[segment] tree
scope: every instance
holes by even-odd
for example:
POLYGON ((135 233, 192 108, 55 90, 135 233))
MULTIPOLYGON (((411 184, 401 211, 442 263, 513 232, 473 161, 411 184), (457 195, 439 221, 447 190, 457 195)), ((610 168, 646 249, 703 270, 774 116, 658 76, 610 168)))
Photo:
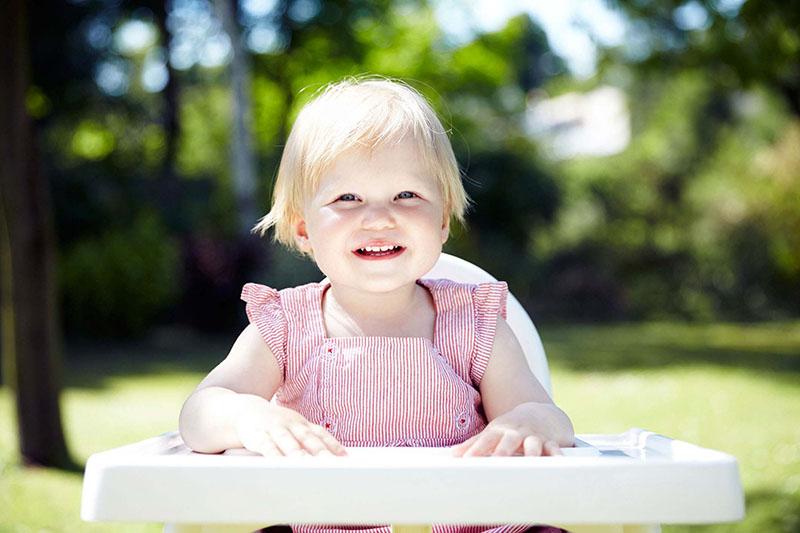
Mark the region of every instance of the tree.
POLYGON ((62 429, 59 402, 59 339, 54 269, 55 257, 55 242, 48 186, 39 164, 33 124, 26 110, 26 93, 29 87, 29 51, 25 0, 9 0, 0 7, 0 34, 6 36, 6 44, 0 52, 0 72, 3 81, 0 85, 0 229, 0 304, 2 308, 2 348, 5 378, 15 394, 21 456, 26 463, 70 468, 71 464, 62 429))
POLYGON ((688 68, 701 68, 721 83, 743 86, 764 84, 781 94, 793 114, 800 117, 800 12, 800 0, 781 1, 753 0, 742 2, 721 2, 717 0, 695 0, 688 2, 681 0, 609 0, 610 4, 619 7, 629 18, 637 36, 638 50, 631 51, 636 58, 641 57, 640 67, 676 71, 688 68))
POLYGON ((233 119, 230 141, 231 151, 231 163, 234 193, 238 209, 237 218, 238 235, 242 238, 246 238, 256 219, 255 199, 256 181, 255 159, 253 155, 250 123, 251 109, 251 78, 249 60, 245 50, 240 26, 238 22, 238 2, 234 0, 215 0, 215 7, 223 27, 231 42, 232 56, 230 69, 231 89, 231 104, 233 119))

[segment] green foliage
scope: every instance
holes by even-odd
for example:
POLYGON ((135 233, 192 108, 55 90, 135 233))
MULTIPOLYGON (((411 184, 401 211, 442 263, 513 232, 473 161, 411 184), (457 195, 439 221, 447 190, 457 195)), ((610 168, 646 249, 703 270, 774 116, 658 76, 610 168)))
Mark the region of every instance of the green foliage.
MULTIPOLYGON (((594 83, 605 81, 622 85, 628 93, 634 131, 632 143, 624 153, 610 158, 576 160, 561 166, 564 202, 553 228, 533 240, 532 252, 545 260, 550 285, 542 287, 542 296, 569 317, 594 305, 593 318, 613 316, 642 317, 679 316, 696 319, 716 317, 769 318, 798 313, 800 246, 797 237, 800 208, 797 118, 800 114, 800 77, 797 66, 798 4, 751 1, 742 3, 614 0, 629 23, 631 38, 618 49, 606 50, 602 74, 594 83)), ((554 86, 560 93, 583 84, 563 78, 554 86)))
POLYGON ((228 139, 231 109, 230 94, 225 88, 215 84, 207 87, 202 86, 186 88, 182 94, 181 117, 182 128, 187 133, 181 136, 177 158, 178 170, 187 177, 210 175, 229 177, 228 162, 228 139))
POLYGON ((565 70, 563 61, 552 53, 545 32, 525 14, 510 19, 504 28, 499 31, 478 36, 474 41, 455 51, 452 60, 454 69, 468 83, 469 92, 491 96, 498 86, 515 86, 525 91, 537 88, 549 79, 565 70))
MULTIPOLYGON (((266 212, 282 147, 297 112, 320 86, 344 76, 371 73, 404 78, 426 95, 446 122, 474 204, 465 228, 455 228, 446 249, 472 260, 510 282, 522 301, 545 315, 575 318, 711 317, 771 317, 800 312, 794 295, 800 291, 800 235, 796 123, 787 121, 787 113, 796 115, 797 82, 795 4, 748 1, 739 8, 711 0, 697 2, 709 19, 698 28, 681 27, 685 1, 613 1, 629 19, 638 50, 626 46, 606 52, 600 77, 583 81, 572 78, 552 50, 542 29, 525 14, 511 18, 503 28, 458 45, 446 40, 427 1, 328 1, 315 16, 301 22, 288 16, 291 0, 279 1, 270 23, 285 45, 269 53, 252 54, 252 129, 259 168, 258 212, 266 212), (599 83, 621 86, 629 96, 634 138, 624 154, 556 163, 547 160, 523 127, 529 91, 546 87, 550 95, 595 88, 599 83)), ((45 160, 54 182, 57 227, 65 260, 92 234, 119 232, 108 220, 132 221, 140 211, 155 208, 174 236, 188 238, 208 233, 223 241, 238 232, 237 213, 244 199, 236 197, 230 165, 231 94, 225 67, 169 70, 177 92, 147 93, 139 80, 146 62, 162 53, 163 36, 135 52, 123 53, 111 45, 71 51, 93 63, 49 71, 40 64, 27 106, 42 122, 45 160), (91 77, 102 60, 121 65, 132 79, 123 95, 110 96, 98 90, 91 77), (175 110, 179 129, 171 128, 168 110, 175 110)), ((56 11, 76 29, 82 17, 96 16, 114 30, 133 18, 145 22, 155 34, 160 26, 148 16, 86 3, 56 11)), ((296 281, 296 263, 266 246, 260 276, 277 286, 296 281)), ((72 45, 86 40, 79 29, 48 32, 39 19, 39 57, 48 58, 64 31, 73 36, 72 45)), ((191 287, 174 296, 186 308, 191 287)), ((232 291, 218 297, 236 300, 232 291)), ((155 13, 156 4, 140 3, 155 13)))
POLYGON ((71 149, 74 154, 79 157, 90 160, 96 160, 104 158, 114 150, 115 144, 115 139, 112 133, 97 123, 89 120, 85 120, 79 124, 74 133, 71 140, 71 149))
POLYGON ((409 5, 404 6, 396 2, 385 16, 360 20, 354 29, 355 36, 366 50, 364 65, 368 71, 396 77, 427 78, 426 74, 434 72, 442 67, 442 56, 436 49, 434 45, 441 32, 437 26, 430 8, 416 9, 409 5))
POLYGON ((138 216, 129 227, 107 231, 101 237, 84 239, 67 250, 60 262, 60 285, 66 311, 64 319, 69 330, 91 337, 137 335, 144 333, 155 317, 175 301, 178 291, 179 250, 175 241, 166 235, 166 227, 150 212, 138 216))
POLYGON ((543 297, 567 316, 593 309, 587 316, 667 317, 671 315, 700 320, 721 316, 740 318, 770 318, 800 311, 794 294, 800 292, 800 278, 796 266, 800 260, 800 247, 796 239, 800 198, 800 167, 797 156, 797 124, 786 119, 785 108, 768 89, 730 93, 698 71, 686 70, 675 76, 642 76, 629 87, 635 130, 630 147, 615 157, 573 160, 562 165, 564 203, 553 228, 535 239, 531 251, 546 262, 549 285, 541 288, 543 297))
POLYGON ((275 150, 284 140, 277 137, 283 133, 283 118, 286 114, 286 98, 279 85, 266 76, 260 74, 254 78, 252 91, 253 99, 253 135, 257 151, 261 154, 272 154, 275 150))
POLYGON ((690 2, 679 0, 609 0, 609 4, 619 7, 630 19, 636 30, 636 38, 629 41, 638 44, 637 50, 629 46, 610 52, 610 62, 636 63, 645 70, 678 72, 685 69, 703 68, 708 75, 731 88, 767 86, 782 96, 793 114, 800 115, 800 73, 797 60, 800 49, 800 0, 779 1, 759 0, 725 2, 717 0, 697 0, 690 2), (694 24, 687 24, 687 18, 681 15, 689 8, 693 13, 694 24))
POLYGON ((738 307, 757 315, 769 316, 775 307, 796 311, 798 307, 796 296, 800 290, 800 162, 797 149, 800 144, 800 122, 792 121, 774 129, 779 138, 773 140, 752 135, 745 124, 724 131, 718 152, 714 154, 690 191, 690 201, 696 214, 690 235, 709 290, 719 298, 727 309, 738 307))

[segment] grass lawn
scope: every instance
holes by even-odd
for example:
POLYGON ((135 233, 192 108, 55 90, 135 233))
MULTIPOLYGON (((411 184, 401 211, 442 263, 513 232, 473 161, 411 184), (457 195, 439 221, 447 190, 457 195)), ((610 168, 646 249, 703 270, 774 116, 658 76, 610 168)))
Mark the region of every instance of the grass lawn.
MULTIPOLYGON (((541 333, 549 356, 556 401, 572 417, 577 433, 613 433, 636 426, 736 455, 747 495, 747 519, 742 523, 706 527, 668 526, 663 531, 800 531, 800 322, 750 325, 727 324, 693 325, 663 323, 605 326, 540 326, 541 333)), ((229 339, 205 339, 170 331, 138 344, 78 345, 69 346, 62 404, 68 443, 75 459, 83 463, 90 454, 175 429, 181 402, 210 368, 227 353, 229 339)), ((12 402, 8 390, 0 387, 0 532, 84 531, 160 532, 157 524, 88 524, 79 520, 81 475, 46 469, 23 469, 17 464, 12 402)))

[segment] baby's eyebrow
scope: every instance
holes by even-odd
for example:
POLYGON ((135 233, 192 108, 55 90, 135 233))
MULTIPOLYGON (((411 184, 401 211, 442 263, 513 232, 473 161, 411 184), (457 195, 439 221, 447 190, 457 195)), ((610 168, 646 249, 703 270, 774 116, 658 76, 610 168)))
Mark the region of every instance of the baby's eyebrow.
MULTIPOLYGON (((428 191, 437 188, 437 185, 432 178, 425 176, 421 176, 414 174, 394 174, 390 176, 391 183, 399 193, 406 190, 423 191, 428 191)), ((320 185, 316 192, 317 195, 328 196, 357 192, 363 184, 359 183, 346 182, 345 178, 334 177, 326 184, 320 185)))

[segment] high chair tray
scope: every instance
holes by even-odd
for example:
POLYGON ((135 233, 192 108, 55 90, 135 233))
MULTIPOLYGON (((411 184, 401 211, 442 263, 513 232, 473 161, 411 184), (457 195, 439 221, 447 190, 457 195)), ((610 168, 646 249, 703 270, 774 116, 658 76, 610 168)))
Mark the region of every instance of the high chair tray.
POLYGON ((209 455, 190 452, 176 432, 90 456, 86 467, 81 512, 83 520, 194 523, 288 523, 411 524, 434 523, 484 524, 497 523, 711 523, 741 520, 745 509, 736 458, 636 428, 623 433, 578 435, 578 446, 557 457, 493 457, 455 458, 447 448, 349 448, 349 457, 266 457, 236 453, 209 455))

